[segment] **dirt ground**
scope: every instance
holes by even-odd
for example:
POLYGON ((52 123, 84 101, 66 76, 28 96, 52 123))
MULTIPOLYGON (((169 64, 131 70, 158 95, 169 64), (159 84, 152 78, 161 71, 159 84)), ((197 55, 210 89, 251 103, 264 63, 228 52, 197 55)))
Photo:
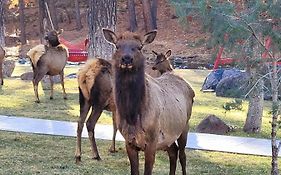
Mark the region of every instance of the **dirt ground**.
MULTIPOLYGON (((206 41, 209 35, 203 32, 202 32, 200 24, 196 21, 190 21, 187 27, 182 26, 175 14, 174 9, 168 2, 168 0, 159 1, 157 18, 158 32, 156 39, 151 45, 147 51, 148 53, 152 50, 159 52, 165 52, 171 48, 173 57, 183 57, 188 64, 193 68, 204 66, 212 62, 211 57, 212 49, 206 49, 206 41)), ((39 34, 38 8, 30 7, 25 9, 26 21, 26 31, 28 42, 25 46, 20 46, 18 35, 18 21, 14 19, 10 20, 6 25, 7 38, 6 39, 8 50, 12 48, 11 55, 16 54, 12 51, 19 48, 18 54, 20 57, 24 57, 25 53, 33 46, 40 43, 39 34)), ((87 14, 87 9, 82 7, 81 12, 83 29, 79 31, 75 31, 75 19, 72 19, 71 23, 66 22, 59 23, 59 27, 65 30, 64 31, 62 36, 69 41, 75 43, 83 40, 87 37, 88 31, 86 18, 87 14)), ((117 20, 117 32, 121 32, 127 30, 128 26, 127 11, 127 7, 126 2, 119 0, 117 11, 118 16, 117 20)), ((136 5, 138 26, 139 26, 138 32, 144 33, 143 20, 141 8, 141 4, 138 0, 136 5)), ((18 11, 14 10, 15 14, 18 11)))

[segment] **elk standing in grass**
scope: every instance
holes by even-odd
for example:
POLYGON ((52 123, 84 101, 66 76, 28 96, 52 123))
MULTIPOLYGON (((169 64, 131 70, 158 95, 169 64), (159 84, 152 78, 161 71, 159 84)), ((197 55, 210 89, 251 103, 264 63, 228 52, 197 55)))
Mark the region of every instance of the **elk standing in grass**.
MULTIPOLYGON (((81 137, 84 124, 90 109, 92 109, 92 111, 86 122, 89 138, 91 145, 92 154, 92 158, 97 160, 101 160, 98 151, 96 144, 94 133, 95 126, 103 110, 107 110, 112 112, 113 124, 113 132, 112 143, 109 152, 116 152, 115 143, 115 139, 117 130, 116 123, 116 109, 113 98, 112 85, 112 68, 111 63, 105 60, 101 59, 90 59, 85 65, 78 73, 79 95, 80 111, 80 115, 78 120, 77 133, 77 137, 75 157, 77 163, 81 162, 81 137)), ((149 75, 154 76, 161 75, 159 71, 158 72, 156 67, 153 71, 151 65, 146 71, 149 75)), ((157 67, 166 67, 166 60, 157 64, 157 67)))
POLYGON ((0 81, 1 85, 3 85, 4 81, 3 83, 3 64, 5 55, 5 51, 0 45, 0 77, 1 81, 0 79, 1 83, 0 81))
POLYGON ((135 175, 139 174, 139 158, 138 153, 140 150, 144 151, 145 161, 144 174, 148 175, 152 174, 153 165, 155 160, 156 150, 162 149, 168 152, 170 163, 170 174, 175 174, 177 160, 179 156, 183 174, 186 174, 186 159, 185 148, 187 140, 188 126, 188 122, 190 118, 193 104, 193 99, 195 95, 193 90, 185 80, 171 73, 167 73, 155 79, 146 75, 144 71, 145 63, 145 58, 141 52, 144 45, 151 43, 154 39, 157 32, 153 31, 145 34, 143 40, 139 35, 130 32, 126 32, 118 36, 110 30, 104 29, 103 31, 105 39, 112 44, 116 46, 116 51, 113 56, 114 63, 113 66, 114 83, 113 81, 114 96, 117 114, 117 124, 118 128, 125 139, 126 148, 131 167, 131 174, 135 175))
POLYGON ((86 64, 78 73, 79 95, 80 110, 80 114, 78 122, 77 133, 77 141, 75 157, 76 159, 76 163, 79 163, 81 160, 81 136, 85 120, 90 109, 92 109, 91 113, 86 123, 89 138, 91 145, 92 154, 93 154, 92 158, 97 160, 101 160, 97 148, 94 133, 95 126, 103 110, 107 110, 112 112, 113 124, 113 134, 112 143, 110 148, 110 152, 115 152, 115 138, 117 130, 115 118, 117 117, 115 115, 116 111, 115 106, 113 98, 112 87, 112 74, 111 65, 108 61, 101 59, 90 59, 86 64))
POLYGON ((63 95, 64 99, 68 99, 67 98, 64 86, 64 73, 63 71, 66 64, 68 58, 68 54, 67 50, 64 46, 60 44, 58 37, 58 35, 62 32, 58 32, 53 30, 53 31, 48 32, 45 38, 48 42, 48 46, 42 45, 38 45, 31 49, 27 54, 30 58, 32 63, 33 73, 33 85, 36 99, 35 102, 39 103, 40 101, 38 95, 38 84, 41 80, 46 74, 50 76, 51 92, 50 99, 53 99, 53 84, 54 84, 51 76, 58 75, 60 75, 61 79, 61 83, 63 91, 63 95))

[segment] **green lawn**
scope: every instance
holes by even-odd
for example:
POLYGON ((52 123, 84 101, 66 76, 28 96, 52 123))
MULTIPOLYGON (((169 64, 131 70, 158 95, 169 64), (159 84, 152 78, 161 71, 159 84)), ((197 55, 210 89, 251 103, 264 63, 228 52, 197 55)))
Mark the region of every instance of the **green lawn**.
MULTIPOLYGON (((98 140, 97 144, 100 151, 100 154, 103 160, 99 162, 90 158, 90 147, 88 140, 83 139, 82 144, 82 148, 83 152, 81 165, 76 165, 74 160, 75 142, 75 138, 69 137, 60 137, 39 135, 0 131, 0 174, 7 175, 22 174, 26 175, 33 174, 57 174, 76 175, 80 174, 109 175, 120 175, 129 174, 129 168, 130 168, 123 142, 117 142, 118 152, 113 154, 107 151, 111 142, 98 140)), ((187 150, 188 170, 189 175, 261 175, 270 174, 270 158, 266 157, 213 152, 191 150, 187 150)), ((168 157, 165 152, 159 151, 156 156, 156 160, 153 171, 153 174, 159 175, 168 174, 169 170, 169 166, 168 157)), ((140 171, 143 172, 143 152, 140 155, 140 171)), ((178 163, 177 174, 181 174, 180 167, 178 163)))

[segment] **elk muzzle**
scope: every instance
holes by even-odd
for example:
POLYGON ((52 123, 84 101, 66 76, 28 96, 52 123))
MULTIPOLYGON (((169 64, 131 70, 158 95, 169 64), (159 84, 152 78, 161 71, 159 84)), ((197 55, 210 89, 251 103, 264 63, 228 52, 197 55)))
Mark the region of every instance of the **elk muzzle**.
POLYGON ((128 68, 126 69, 131 69, 133 66, 133 58, 131 56, 127 55, 123 56, 121 60, 120 67, 123 69, 128 68))

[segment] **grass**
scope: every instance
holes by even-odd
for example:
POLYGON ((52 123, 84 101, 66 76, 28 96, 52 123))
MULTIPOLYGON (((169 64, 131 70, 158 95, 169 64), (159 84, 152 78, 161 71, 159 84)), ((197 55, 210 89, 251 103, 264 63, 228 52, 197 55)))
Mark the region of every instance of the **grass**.
MULTIPOLYGON (((87 139, 82 139, 82 164, 77 166, 74 162, 74 155, 76 140, 71 137, 60 137, 0 131, 0 174, 88 174, 114 174, 119 175, 128 174, 129 170, 129 163, 124 146, 124 142, 117 142, 118 153, 114 154, 108 153, 109 141, 98 140, 97 142, 99 151, 103 161, 98 162, 90 159, 90 145, 87 139)), ((79 115, 79 110, 77 84, 77 79, 66 79, 65 84, 68 95, 68 100, 63 100, 60 84, 55 86, 55 93, 54 100, 49 101, 49 91, 43 91, 41 87, 39 89, 41 104, 34 103, 34 93, 31 81, 24 81, 14 78, 27 71, 32 70, 28 67, 16 67, 12 78, 5 79, 5 84, 0 91, 0 114, 57 120, 76 121, 79 115)), ((261 134, 249 135, 242 132, 243 125, 246 118, 247 102, 244 102, 244 106, 242 111, 230 111, 226 113, 222 107, 224 103, 233 100, 229 98, 216 97, 213 93, 204 93, 200 92, 201 85, 209 71, 205 70, 177 70, 177 72, 190 82, 195 89, 196 95, 192 116, 190 123, 193 132, 196 125, 205 117, 210 114, 215 114, 230 124, 238 126, 238 131, 230 134, 231 135, 270 138, 270 116, 267 115, 270 103, 266 102, 261 134)), ((202 175, 206 174, 217 175, 237 175, 252 174, 259 175, 270 174, 270 157, 265 157, 214 152, 187 150, 188 160, 188 171, 190 175, 202 175)), ((166 153, 158 151, 153 174, 159 175, 168 174, 169 168, 169 163, 166 153)), ((104 113, 98 123, 108 124, 112 123, 110 113, 104 113)), ((70 67, 66 69, 66 74, 77 72, 78 67, 70 67)), ((143 152, 140 158, 141 173, 143 171, 143 152)), ((181 174, 180 167, 178 164, 177 174, 181 174)))
MULTIPOLYGON (((76 165, 74 162, 75 138, 69 137, 59 137, 39 135, 0 131, 0 174, 22 174, 26 175, 33 174, 62 174, 72 175, 85 174, 108 175, 120 175, 129 174, 129 164, 123 142, 117 142, 118 153, 113 154, 108 152, 107 150, 111 142, 98 140, 97 144, 100 151, 101 156, 103 160, 98 162, 90 158, 90 147, 89 142, 85 139, 83 139, 82 144, 83 152, 81 165, 76 165)), ((215 152, 198 151, 194 150, 187 150, 188 169, 189 175, 243 175, 248 174, 261 175, 270 174, 270 158, 257 156, 243 155, 215 152)), ((169 166, 168 157, 165 152, 158 151, 153 171, 153 174, 158 175, 168 174, 169 166)), ((143 161, 143 152, 140 155, 140 170, 142 175, 144 162, 143 161)), ((179 163, 176 174, 181 174, 179 163)))

